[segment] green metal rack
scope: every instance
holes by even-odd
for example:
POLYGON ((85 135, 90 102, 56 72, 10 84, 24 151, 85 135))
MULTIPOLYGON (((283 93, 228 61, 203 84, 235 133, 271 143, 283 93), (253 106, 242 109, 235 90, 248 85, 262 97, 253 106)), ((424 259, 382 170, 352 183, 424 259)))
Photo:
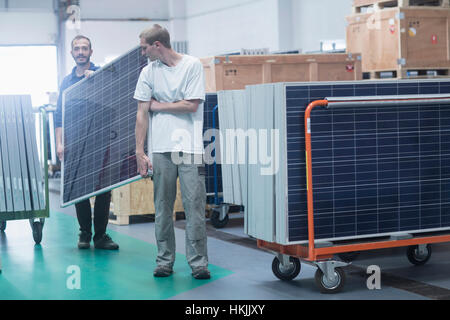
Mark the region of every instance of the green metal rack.
MULTIPOLYGON (((6 221, 29 219, 30 224, 32 231, 33 238, 36 244, 41 244, 43 228, 45 222, 45 218, 49 218, 49 197, 48 174, 48 165, 46 158, 48 152, 47 147, 47 138, 48 134, 47 125, 47 117, 45 108, 40 108, 39 111, 40 121, 42 125, 41 135, 43 158, 43 164, 44 176, 43 174, 44 179, 45 209, 41 210, 24 211, 16 212, 1 212, 0 229, 2 233, 6 230, 6 221)), ((1 272, 1 258, 0 256, 0 274, 1 272)))

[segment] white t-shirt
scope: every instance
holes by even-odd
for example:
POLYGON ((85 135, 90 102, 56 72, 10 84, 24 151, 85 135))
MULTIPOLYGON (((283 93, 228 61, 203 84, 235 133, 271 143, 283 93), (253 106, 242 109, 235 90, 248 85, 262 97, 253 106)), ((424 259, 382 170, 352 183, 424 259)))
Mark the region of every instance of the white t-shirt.
POLYGON ((175 102, 183 100, 201 99, 202 101, 195 113, 191 113, 179 114, 163 112, 152 112, 150 118, 151 151, 154 153, 177 152, 181 152, 197 154, 203 154, 204 150, 203 141, 203 103, 205 99, 205 87, 203 67, 199 59, 188 55, 183 55, 181 60, 175 67, 170 67, 166 65, 158 60, 151 62, 142 70, 135 90, 134 99, 141 101, 150 101, 152 98, 160 102, 175 102))

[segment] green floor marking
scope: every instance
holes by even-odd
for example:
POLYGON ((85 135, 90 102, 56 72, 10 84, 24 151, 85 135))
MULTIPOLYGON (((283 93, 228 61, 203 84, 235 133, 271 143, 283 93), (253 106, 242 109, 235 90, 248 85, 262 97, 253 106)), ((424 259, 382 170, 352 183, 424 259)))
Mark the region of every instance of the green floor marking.
MULTIPOLYGON (((78 238, 78 225, 76 218, 62 213, 52 212, 51 217, 45 221, 42 246, 35 246, 28 221, 15 221, 8 224, 5 234, 0 235, 0 249, 2 268, 0 275, 0 299, 55 299, 59 300, 74 299, 138 299, 166 299, 229 275, 231 271, 210 264, 211 280, 194 280, 184 255, 177 253, 173 276, 166 278, 154 278, 152 272, 156 265, 155 261, 157 250, 154 245, 111 230, 107 231, 120 246, 119 251, 111 251, 95 250, 91 244, 91 250, 78 250, 76 246, 78 238), (74 274, 67 273, 68 266, 78 266, 81 274, 80 281, 81 289, 70 290, 67 286, 68 278, 73 279, 74 274)), ((77 283, 69 281, 69 286, 77 283)))

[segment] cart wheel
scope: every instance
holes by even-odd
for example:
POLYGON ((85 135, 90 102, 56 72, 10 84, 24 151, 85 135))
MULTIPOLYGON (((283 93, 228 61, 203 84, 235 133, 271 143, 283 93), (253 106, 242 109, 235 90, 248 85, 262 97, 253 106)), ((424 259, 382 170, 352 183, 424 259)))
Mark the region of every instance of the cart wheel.
POLYGON ((290 257, 289 260, 292 264, 288 267, 283 267, 277 256, 273 259, 272 266, 272 270, 275 276, 279 279, 284 281, 288 281, 292 280, 296 277, 297 277, 300 272, 301 268, 300 260, 298 258, 290 257))
POLYGON ((420 255, 418 251, 418 247, 417 245, 408 247, 407 252, 407 257, 409 261, 413 264, 418 266, 423 265, 430 259, 432 252, 431 246, 429 243, 426 247, 424 254, 420 255))
POLYGON ((356 259, 360 253, 361 252, 356 251, 354 252, 349 252, 339 253, 338 256, 342 261, 346 262, 350 262, 356 259))
POLYGON ((40 243, 42 239, 42 235, 43 223, 38 221, 36 221, 32 223, 32 228, 33 238, 36 244, 40 244, 40 243))
POLYGON ((345 273, 341 267, 334 268, 335 272, 335 281, 331 282, 326 278, 324 274, 320 268, 318 268, 315 274, 315 280, 317 285, 322 293, 331 293, 329 294, 336 293, 340 291, 341 291, 345 283, 345 273))
POLYGON ((228 214, 227 214, 223 220, 220 220, 220 212, 216 211, 217 210, 212 210, 211 216, 210 219, 213 226, 218 229, 225 227, 227 224, 229 219, 228 214))
POLYGON ((7 225, 6 221, 1 221, 0 224, 0 231, 3 232, 4 232, 6 228, 6 223, 7 225))

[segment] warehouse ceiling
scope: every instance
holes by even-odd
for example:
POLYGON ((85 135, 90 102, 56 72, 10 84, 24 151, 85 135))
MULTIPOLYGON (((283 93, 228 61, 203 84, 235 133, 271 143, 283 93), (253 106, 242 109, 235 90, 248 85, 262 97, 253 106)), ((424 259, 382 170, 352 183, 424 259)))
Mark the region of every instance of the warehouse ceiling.
POLYGON ((65 9, 74 5, 80 8, 80 16, 82 20, 102 20, 125 19, 136 19, 167 20, 169 17, 169 1, 163 0, 153 0, 149 1, 145 0, 112 1, 108 0, 38 0, 0 0, 0 11, 57 11, 58 7, 65 9))
POLYGON ((165 0, 150 0, 152 1, 142 0, 112 1, 107 0, 80 0, 79 3, 81 11, 80 11, 82 19, 137 19, 142 18, 142 19, 165 20, 169 18, 169 1, 165 0))

